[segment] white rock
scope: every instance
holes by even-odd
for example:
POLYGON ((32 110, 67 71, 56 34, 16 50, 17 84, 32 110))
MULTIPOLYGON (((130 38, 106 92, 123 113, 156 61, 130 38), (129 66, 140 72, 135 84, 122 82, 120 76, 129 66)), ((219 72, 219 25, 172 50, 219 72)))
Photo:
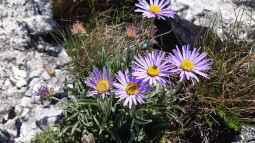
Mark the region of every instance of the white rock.
POLYGON ((34 135, 41 130, 36 126, 35 122, 50 115, 49 121, 49 125, 54 123, 55 117, 56 116, 62 113, 61 108, 56 105, 51 105, 47 106, 48 102, 40 103, 40 96, 31 96, 40 86, 50 84, 54 89, 56 93, 62 92, 63 84, 65 78, 68 78, 69 73, 65 71, 63 67, 71 60, 66 53, 62 46, 56 46, 46 42, 41 35, 46 36, 55 26, 54 20, 52 18, 51 4, 50 0, 0 0, 0 121, 7 116, 8 112, 11 107, 15 107, 16 117, 4 124, 0 123, 0 128, 5 129, 15 136, 17 131, 14 127, 16 118, 17 119, 21 120, 22 124, 21 129, 21 137, 14 139, 18 142, 29 142, 34 135), (44 65, 49 65, 54 68, 58 67, 56 76, 52 77, 48 75, 44 65))
POLYGON ((248 3, 254 3, 255 1, 228 0, 172 0, 172 8, 177 12, 180 17, 191 22, 196 25, 208 27, 213 26, 218 35, 222 38, 224 38, 222 28, 223 28, 227 31, 229 35, 233 34, 237 38, 250 40, 248 39, 255 39, 255 7, 251 7, 248 3), (233 26, 238 27, 239 29, 239 33, 233 33, 233 26))
POLYGON ((25 70, 21 70, 18 68, 14 66, 12 67, 13 77, 12 81, 15 82, 16 86, 19 88, 25 86, 27 83, 26 79, 27 75, 27 72, 25 70))
POLYGON ((28 108, 32 108, 32 102, 33 104, 32 98, 27 97, 23 97, 20 101, 19 107, 20 106, 28 108))
POLYGON ((31 116, 28 121, 24 122, 23 123, 21 130, 21 135, 20 137, 15 139, 17 143, 18 142, 30 142, 31 138, 35 136, 37 132, 41 131, 36 124, 36 121, 38 121, 44 118, 48 118, 49 120, 47 121, 48 123, 47 127, 48 126, 54 124, 58 115, 62 114, 63 110, 59 108, 53 107, 52 106, 49 108, 45 108, 41 106, 36 106, 34 110, 35 111, 30 112, 30 116, 31 116))
POLYGON ((41 77, 45 80, 50 80, 51 78, 51 77, 48 73, 48 72, 44 70, 44 71, 41 75, 41 77))

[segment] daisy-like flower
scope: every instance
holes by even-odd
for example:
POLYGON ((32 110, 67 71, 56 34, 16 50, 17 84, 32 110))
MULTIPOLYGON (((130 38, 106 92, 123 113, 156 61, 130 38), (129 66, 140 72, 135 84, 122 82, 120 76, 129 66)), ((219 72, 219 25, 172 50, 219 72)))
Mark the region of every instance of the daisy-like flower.
POLYGON ((152 18, 155 17, 159 19, 163 19, 163 21, 166 17, 169 18, 173 18, 175 17, 175 13, 170 7, 171 3, 170 0, 149 0, 149 2, 146 0, 139 0, 137 1, 139 2, 134 5, 138 8, 134 10, 136 11, 134 12, 139 12, 143 13, 143 16, 148 18, 152 18))
POLYGON ((144 95, 147 91, 148 93, 149 87, 145 84, 143 84, 138 80, 131 76, 128 72, 128 70, 127 70, 124 72, 120 71, 118 72, 116 78, 117 80, 118 81, 113 84, 116 89, 115 92, 116 95, 121 103, 122 101, 124 106, 128 106, 131 110, 132 106, 134 106, 138 104, 143 104, 144 102, 144 95))
POLYGON ((199 82, 199 79, 197 75, 199 75, 208 79, 209 77, 207 73, 211 68, 212 62, 212 60, 208 58, 206 53, 200 53, 200 51, 198 49, 194 48, 191 51, 190 45, 184 45, 181 50, 177 47, 178 48, 174 49, 172 54, 170 54, 170 63, 175 66, 175 68, 171 70, 171 72, 179 74, 180 78, 181 81, 186 80, 191 80, 194 85, 195 82, 199 82))
POLYGON ((133 69, 132 75, 136 78, 143 81, 144 83, 148 83, 151 85, 153 85, 158 84, 163 86, 167 84, 169 75, 172 68, 172 67, 166 59, 166 55, 164 52, 158 51, 152 51, 151 53, 147 53, 143 58, 141 55, 136 56, 133 64, 132 71, 133 69))
POLYGON ((85 80, 85 84, 92 89, 90 92, 91 95, 98 95, 103 97, 104 98, 108 93, 109 95, 110 90, 112 89, 113 79, 109 71, 105 66, 102 71, 97 68, 93 68, 92 72, 90 73, 88 78, 85 80))

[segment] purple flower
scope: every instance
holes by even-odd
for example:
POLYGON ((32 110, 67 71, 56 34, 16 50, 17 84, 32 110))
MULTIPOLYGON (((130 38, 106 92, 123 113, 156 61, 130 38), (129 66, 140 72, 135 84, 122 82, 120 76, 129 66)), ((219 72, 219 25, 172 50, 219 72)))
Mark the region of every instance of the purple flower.
POLYGON ((118 81, 113 84, 116 89, 115 88, 115 93, 118 98, 119 98, 119 102, 122 102, 124 106, 128 106, 131 110, 132 106, 145 103, 144 102, 144 95, 147 91, 148 93, 149 88, 146 84, 142 84, 141 82, 130 75, 129 74, 127 70, 124 72, 120 71, 118 72, 116 78, 117 80, 118 81))
POLYGON ((143 16, 149 18, 155 17, 159 19, 165 19, 165 17, 170 18, 168 17, 174 18, 176 13, 172 10, 171 10, 170 6, 171 4, 170 0, 149 0, 149 2, 146 0, 139 0, 137 1, 139 2, 134 5, 138 8, 134 10, 136 11, 134 12, 139 12, 143 13, 143 16))
POLYGON ((199 82, 199 78, 196 76, 199 75, 208 79, 209 77, 207 73, 211 68, 212 62, 212 60, 208 58, 206 53, 200 53, 199 49, 193 48, 193 50, 190 49, 190 45, 184 45, 181 50, 177 47, 178 48, 174 49, 172 54, 170 54, 170 63, 175 66, 175 68, 171 70, 171 72, 179 74, 181 82, 182 81, 187 80, 191 80, 194 85, 194 82, 199 82))
POLYGON ((52 88, 50 88, 46 85, 41 85, 37 90, 32 93, 33 97, 34 96, 46 97, 51 95, 55 93, 52 92, 54 92, 52 88))
POLYGON ((109 93, 112 88, 113 79, 109 71, 105 66, 102 71, 97 68, 93 68, 92 72, 90 73, 88 78, 85 80, 85 84, 89 87, 91 88, 90 94, 93 95, 98 95, 103 97, 104 98, 109 93))
POLYGON ((164 52, 158 51, 152 51, 151 53, 147 53, 143 58, 141 55, 136 56, 133 64, 132 71, 133 69, 132 75, 136 78, 146 83, 147 82, 151 85, 159 84, 163 86, 167 84, 169 75, 172 68, 172 67, 166 59, 166 56, 164 52))

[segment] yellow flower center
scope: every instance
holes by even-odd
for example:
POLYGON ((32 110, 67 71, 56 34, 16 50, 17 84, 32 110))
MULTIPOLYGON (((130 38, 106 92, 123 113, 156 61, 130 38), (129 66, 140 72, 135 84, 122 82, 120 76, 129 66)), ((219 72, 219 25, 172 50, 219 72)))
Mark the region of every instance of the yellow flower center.
POLYGON ((157 66, 153 65, 154 66, 150 66, 147 70, 147 74, 152 77, 157 76, 159 75, 160 71, 160 70, 157 66))
POLYGON ((150 5, 149 7, 149 11, 153 13, 157 13, 156 14, 161 12, 161 10, 160 6, 156 5, 150 5))
POLYGON ((140 92, 139 89, 139 85, 136 83, 131 82, 129 83, 128 83, 125 89, 125 91, 126 91, 128 95, 132 95, 137 94, 140 92))
POLYGON ((184 70, 188 71, 192 71, 194 67, 194 65, 191 60, 185 59, 184 59, 181 64, 180 67, 184 70))
POLYGON ((109 90, 109 82, 106 80, 99 80, 96 85, 96 90, 99 92, 103 93, 109 90))

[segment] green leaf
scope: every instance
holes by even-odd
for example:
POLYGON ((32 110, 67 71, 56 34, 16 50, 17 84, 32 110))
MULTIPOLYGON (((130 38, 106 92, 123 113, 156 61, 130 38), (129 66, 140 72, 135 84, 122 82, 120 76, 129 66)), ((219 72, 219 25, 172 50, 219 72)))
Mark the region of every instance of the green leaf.
POLYGON ((240 131, 241 127, 240 122, 240 120, 238 116, 225 109, 225 108, 221 106, 222 107, 218 107, 216 110, 217 114, 223 119, 225 123, 228 128, 233 130, 236 131, 240 131))
POLYGON ((140 125, 144 125, 148 124, 152 122, 152 120, 150 118, 149 120, 145 119, 136 118, 135 121, 136 124, 140 125))
POLYGON ((228 116, 226 119, 228 127, 231 129, 235 130, 236 131, 240 131, 241 127, 239 118, 235 116, 228 116))
POLYGON ((79 122, 75 123, 75 124, 72 128, 71 132, 72 136, 74 134, 76 130, 79 125, 79 122))

